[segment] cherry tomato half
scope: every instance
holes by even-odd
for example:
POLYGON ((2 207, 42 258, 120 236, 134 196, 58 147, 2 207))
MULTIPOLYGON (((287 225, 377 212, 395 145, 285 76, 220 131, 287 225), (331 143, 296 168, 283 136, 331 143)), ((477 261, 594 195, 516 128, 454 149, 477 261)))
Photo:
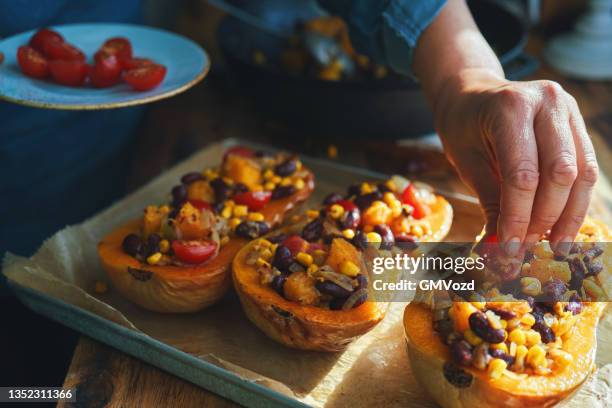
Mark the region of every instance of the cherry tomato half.
POLYGON ((22 72, 29 77, 38 78, 46 78, 49 74, 49 64, 42 54, 32 47, 28 46, 22 46, 18 48, 17 57, 18 63, 22 72))
POLYGON ((252 192, 247 192, 236 194, 231 198, 238 204, 246 205, 251 211, 255 211, 263 209, 268 202, 270 201, 272 194, 270 191, 256 191, 252 192))
POLYGON ((290 235, 283 241, 283 245, 287 247, 290 251, 294 257, 298 252, 306 252, 309 248, 309 243, 300 236, 298 235, 290 235))
POLYGON ((130 42, 128 39, 121 37, 116 37, 107 40, 102 46, 99 52, 103 52, 109 54, 115 55, 121 63, 128 60, 132 58, 132 47, 130 42))
POLYGON ((231 154, 231 155, 235 155, 243 157, 251 158, 255 156, 255 152, 250 148, 243 146, 233 146, 226 150, 223 157, 223 161, 225 158, 231 154))
POLYGON ((196 208, 200 210, 206 209, 208 210, 212 210, 212 205, 207 202, 202 200, 194 199, 190 199, 192 200, 188 200, 191 205, 196 208))
POLYGON ((122 65, 125 70, 130 70, 147 66, 155 65, 156 63, 152 60, 145 58, 134 57, 126 60, 121 61, 122 65))
POLYGON ((157 87, 163 80, 167 71, 165 66, 157 64, 129 70, 124 74, 124 79, 134 90, 141 91, 146 91, 157 87))
POLYGON ((90 78, 92 86, 99 88, 110 87, 120 82, 121 78, 122 68, 121 64, 115 55, 102 53, 97 53, 94 60, 94 64, 90 71, 90 78))
POLYGON ((43 46, 43 53, 47 59, 52 60, 80 61, 85 62, 86 58, 84 53, 76 47, 68 43, 61 41, 53 40, 55 41, 47 41, 43 46))
POLYGON ((176 240, 172 242, 172 248, 174 253, 178 260, 185 263, 192 264, 199 264, 205 262, 213 256, 217 248, 217 243, 210 241, 186 241, 176 240))
POLYGON ((410 183, 404 190, 401 195, 401 199, 402 203, 408 204, 414 208, 413 214, 412 214, 415 219, 420 219, 426 216, 431 213, 431 209, 425 204, 421 200, 416 191, 414 184, 410 183))
POLYGON ((53 60, 49 62, 49 68, 52 79, 57 83, 62 85, 79 87, 84 84, 89 71, 88 65, 82 61, 53 60))
POLYGON ((46 43, 52 41, 64 42, 63 37, 58 33, 50 29, 46 28, 42 28, 35 33, 31 38, 29 42, 30 46, 39 52, 44 53, 44 48, 46 43))

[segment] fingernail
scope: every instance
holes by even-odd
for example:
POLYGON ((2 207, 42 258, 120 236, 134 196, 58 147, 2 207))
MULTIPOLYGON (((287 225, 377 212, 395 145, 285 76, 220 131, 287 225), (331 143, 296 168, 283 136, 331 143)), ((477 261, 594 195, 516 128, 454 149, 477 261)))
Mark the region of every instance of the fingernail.
POLYGON ((573 241, 571 237, 567 236, 562 239, 557 241, 554 246, 554 251, 556 254, 563 255, 567 255, 569 252, 573 243, 572 241, 573 241))
POLYGON ((520 249, 521 243, 520 239, 517 237, 513 237, 506 242, 504 246, 504 250, 508 256, 516 256, 518 253, 520 249))
POLYGON ((526 236, 525 241, 526 248, 527 247, 531 247, 536 243, 538 242, 540 238, 540 234, 534 233, 526 236))

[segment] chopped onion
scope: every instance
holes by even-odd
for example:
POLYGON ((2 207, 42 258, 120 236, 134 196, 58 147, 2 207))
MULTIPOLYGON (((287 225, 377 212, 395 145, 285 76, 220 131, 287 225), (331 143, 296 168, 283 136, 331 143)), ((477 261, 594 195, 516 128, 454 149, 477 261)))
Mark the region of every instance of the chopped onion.
POLYGON ((400 194, 407 188, 410 183, 410 181, 404 177, 399 175, 393 175, 391 178, 391 182, 394 184, 397 189, 396 193, 400 194))
POLYGON ((348 291, 353 291, 353 280, 349 277, 345 275, 336 272, 329 266, 325 265, 312 275, 316 278, 322 278, 336 284, 342 288, 348 291))

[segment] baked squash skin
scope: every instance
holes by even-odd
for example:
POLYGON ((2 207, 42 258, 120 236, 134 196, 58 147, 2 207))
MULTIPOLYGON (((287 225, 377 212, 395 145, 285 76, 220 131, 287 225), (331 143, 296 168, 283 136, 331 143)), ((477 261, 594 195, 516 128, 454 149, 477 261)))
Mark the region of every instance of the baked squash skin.
MULTIPOLYGON (((130 233, 140 233, 142 226, 142 220, 138 219, 129 222, 108 234, 98 245, 98 252, 102 265, 113 285, 120 294, 143 308, 157 312, 172 313, 184 313, 197 311, 216 303, 231 287, 230 269, 232 260, 238 252, 249 241, 238 237, 232 237, 228 243, 222 246, 217 256, 202 265, 186 266, 167 266, 143 264, 133 257, 125 253, 122 248, 122 241, 130 233)), ((282 222, 287 213, 309 197, 314 189, 314 176, 310 171, 303 189, 288 197, 270 202, 261 212, 270 226, 275 226, 282 222)))
POLYGON ((429 306, 422 303, 412 302, 406 307, 404 315, 404 325, 409 357, 413 373, 432 398, 442 407, 548 407, 553 406, 573 393, 587 378, 593 370, 597 343, 596 336, 597 323, 607 304, 600 302, 585 303, 574 333, 564 344, 563 349, 574 356, 573 362, 561 372, 547 375, 531 375, 524 378, 504 376, 497 379, 490 379, 487 372, 468 367, 461 367, 453 365, 448 347, 443 343, 433 327, 432 312, 429 306), (460 374, 455 386, 448 379, 449 371, 460 374))
POLYGON ((349 343, 370 330, 383 319, 388 304, 368 301, 353 309, 347 310, 331 310, 313 306, 305 306, 285 299, 276 292, 269 286, 260 285, 259 274, 255 267, 247 264, 246 258, 252 249, 253 242, 240 250, 232 265, 234 286, 242 304, 243 309, 249 320, 272 339, 286 346, 304 350, 335 352, 343 350, 349 343))

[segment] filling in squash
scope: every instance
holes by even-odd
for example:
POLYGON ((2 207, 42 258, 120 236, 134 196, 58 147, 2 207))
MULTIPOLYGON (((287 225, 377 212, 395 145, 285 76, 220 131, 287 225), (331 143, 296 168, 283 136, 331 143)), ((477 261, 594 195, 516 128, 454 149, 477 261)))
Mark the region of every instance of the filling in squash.
POLYGON ((309 173, 302 168, 302 164, 296 157, 281 153, 275 155, 262 152, 257 152, 245 147, 238 146, 229 149, 225 154, 221 166, 185 174, 181 179, 181 183, 172 189, 170 202, 161 206, 151 205, 144 210, 142 229, 139 234, 128 234, 123 241, 123 251, 144 263, 155 265, 192 265, 203 264, 217 255, 220 249, 233 236, 249 239, 257 238, 270 231, 270 227, 261 211, 269 202, 289 197, 305 187, 309 173))

